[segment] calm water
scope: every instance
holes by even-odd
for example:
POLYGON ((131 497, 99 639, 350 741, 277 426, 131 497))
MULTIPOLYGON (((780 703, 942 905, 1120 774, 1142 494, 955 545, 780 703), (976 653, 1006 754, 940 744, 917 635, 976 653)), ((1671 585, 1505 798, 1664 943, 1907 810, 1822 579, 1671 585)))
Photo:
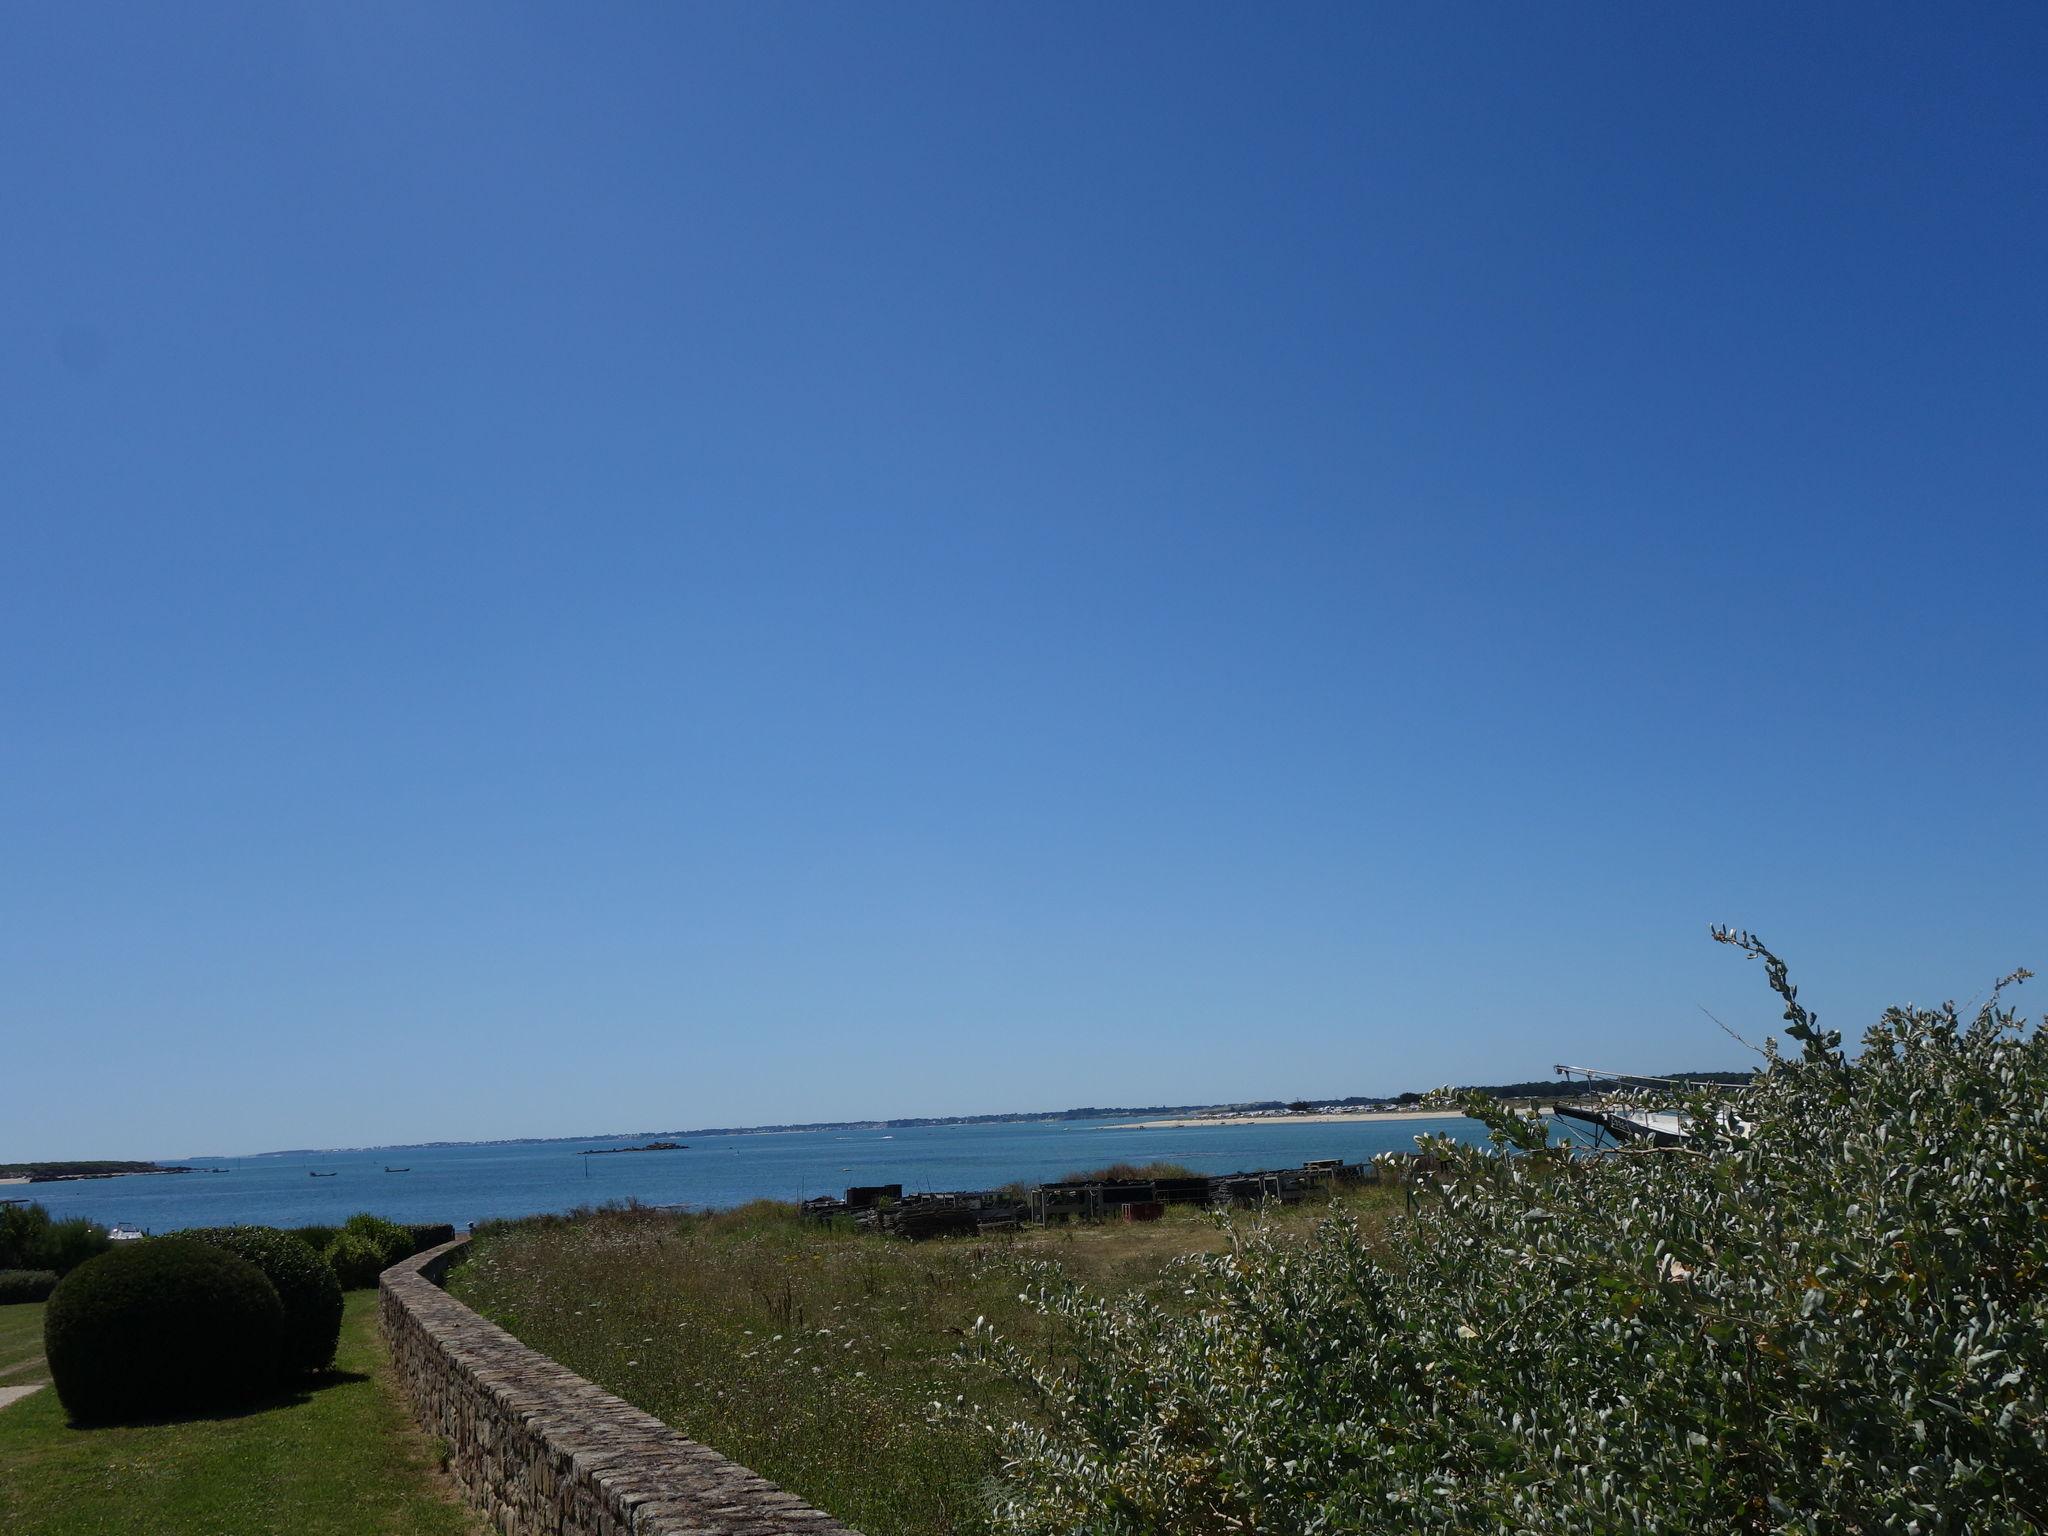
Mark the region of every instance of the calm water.
POLYGON ((935 1127, 894 1131, 824 1131, 689 1138, 686 1151, 584 1157, 581 1149, 625 1145, 644 1138, 432 1148, 404 1147, 308 1156, 241 1158, 223 1164, 229 1171, 4 1187, 0 1193, 37 1199, 58 1217, 78 1215, 158 1232, 199 1225, 335 1223, 361 1209, 401 1221, 455 1223, 557 1211, 631 1197, 650 1203, 717 1209, 764 1197, 787 1200, 841 1191, 850 1184, 902 1183, 907 1190, 987 1189, 1016 1179, 1042 1180, 1119 1161, 1172 1160, 1206 1173, 1291 1166, 1313 1157, 1359 1161, 1385 1150, 1411 1150, 1418 1132, 1444 1132, 1468 1142, 1485 1139, 1478 1122, 1448 1117, 1426 1121, 1126 1130, 1109 1121, 935 1127))

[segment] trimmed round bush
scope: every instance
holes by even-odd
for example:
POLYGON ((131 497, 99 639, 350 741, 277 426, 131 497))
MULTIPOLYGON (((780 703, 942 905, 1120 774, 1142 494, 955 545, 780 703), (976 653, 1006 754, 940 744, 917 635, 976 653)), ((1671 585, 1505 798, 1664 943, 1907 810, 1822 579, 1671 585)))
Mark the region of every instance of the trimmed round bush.
POLYGON ((45 1313, 45 1353, 58 1396, 76 1423, 99 1423, 163 1417, 199 1410, 239 1406, 273 1391, 278 1381, 285 1312, 276 1290, 256 1265, 224 1249, 186 1238, 168 1237, 123 1244, 79 1266, 58 1284, 45 1313))
POLYGON ((47 1299, 58 1282, 59 1276, 52 1270, 0 1269, 0 1305, 36 1302, 47 1299))
POLYGON ((333 1360, 344 1307, 342 1288, 329 1262, 291 1234, 275 1228, 246 1225, 188 1230, 177 1235, 221 1248, 255 1264, 275 1288, 284 1309, 285 1324, 281 1365, 286 1374, 322 1370, 333 1360))

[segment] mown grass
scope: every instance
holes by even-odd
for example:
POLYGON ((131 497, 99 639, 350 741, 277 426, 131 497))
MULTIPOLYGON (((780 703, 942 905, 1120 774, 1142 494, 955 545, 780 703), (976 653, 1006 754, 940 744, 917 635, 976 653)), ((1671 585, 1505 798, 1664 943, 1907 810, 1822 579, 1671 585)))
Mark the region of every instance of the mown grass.
MULTIPOLYGON (((1019 1296, 1045 1263, 1099 1291, 1144 1292, 1170 1307, 1181 1299, 1173 1263, 1186 1254, 1227 1249, 1232 1233, 1196 1210, 1173 1208, 1162 1222, 1059 1227, 915 1244, 800 1221, 791 1206, 767 1203, 701 1217, 635 1210, 588 1212, 483 1228, 450 1284, 456 1295, 542 1352, 873 1536, 956 1536, 983 1531, 998 1447, 992 1425, 1035 1411, 970 1357, 968 1331, 984 1316, 1017 1344, 1058 1359, 1063 1343, 1019 1296)), ((1329 1208, 1300 1206, 1262 1218, 1285 1233, 1306 1233, 1329 1208)), ((1382 1221, 1400 1198, 1366 1190, 1347 1203, 1368 1223, 1382 1221)))
POLYGON ((14 1303, 0 1308, 0 1387, 18 1386, 49 1379, 42 1357, 42 1329, 45 1303, 14 1303))
MULTIPOLYGON (((234 1415, 88 1430, 72 1429, 52 1388, 0 1410, 0 1531, 9 1536, 109 1536, 109 1532, 177 1536, 469 1536, 480 1529, 434 1478, 432 1450, 409 1422, 386 1375, 389 1368, 376 1329, 375 1292, 349 1294, 335 1367, 305 1390, 274 1404, 234 1415)), ((39 1360, 41 1305, 0 1308, 0 1366, 15 1358, 31 1339, 39 1360)))

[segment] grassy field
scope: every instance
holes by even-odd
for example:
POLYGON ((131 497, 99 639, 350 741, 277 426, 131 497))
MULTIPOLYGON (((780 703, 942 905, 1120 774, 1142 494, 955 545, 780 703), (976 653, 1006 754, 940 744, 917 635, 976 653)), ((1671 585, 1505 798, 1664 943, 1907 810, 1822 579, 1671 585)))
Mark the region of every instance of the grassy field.
MULTIPOLYGON (((446 1494, 432 1472, 433 1449, 412 1427, 392 1388, 376 1323, 375 1292, 350 1293, 335 1368, 309 1389, 276 1404, 240 1414, 139 1426, 77 1430, 69 1427, 53 1389, 46 1389, 0 1412, 0 1531, 9 1536, 270 1536, 470 1536, 480 1528, 446 1494)), ((41 1305, 0 1307, 0 1372, 11 1363, 40 1360, 41 1305)), ((38 1378, 40 1364, 0 1377, 0 1385, 38 1378)))
POLYGON ((42 1323, 44 1308, 42 1302, 0 1306, 0 1389, 49 1379, 42 1358, 42 1323))
MULTIPOLYGON (((1056 1359, 1062 1346, 1019 1295, 1046 1264, 1099 1290, 1145 1291, 1169 1307, 1181 1298, 1173 1263, 1185 1254, 1226 1250, 1231 1232, 1191 1209, 1175 1208, 1159 1223, 1059 1227, 915 1244, 800 1222, 790 1207, 766 1203, 708 1216, 614 1210, 486 1227, 449 1283, 455 1294, 539 1350, 873 1536, 953 1536, 985 1529, 986 1485, 995 1465, 996 1441, 989 1423, 1031 1413, 964 1345, 976 1319, 984 1316, 1014 1342, 1056 1359)), ((1366 1223, 1384 1221, 1400 1197, 1364 1190, 1348 1204, 1366 1223)), ((1285 1232, 1305 1232, 1328 1208, 1295 1207, 1269 1219, 1285 1232)))

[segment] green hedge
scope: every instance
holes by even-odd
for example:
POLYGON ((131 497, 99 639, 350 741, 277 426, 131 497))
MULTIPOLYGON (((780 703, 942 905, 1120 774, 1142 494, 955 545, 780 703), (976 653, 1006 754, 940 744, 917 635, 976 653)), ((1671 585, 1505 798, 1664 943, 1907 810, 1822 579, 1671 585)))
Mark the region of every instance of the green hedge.
POLYGON ((52 1270, 0 1269, 0 1305, 35 1302, 46 1300, 58 1282, 59 1276, 52 1270))
POLYGON ((177 1235, 219 1247, 255 1264, 276 1289, 286 1314, 281 1361, 287 1373, 323 1370, 333 1359, 343 1313, 343 1293, 331 1264, 291 1234, 276 1229, 254 1225, 187 1230, 177 1235))
POLYGON ((326 1256, 344 1290, 373 1287, 382 1271, 408 1257, 415 1251, 411 1234, 407 1228, 365 1212, 350 1217, 329 1245, 326 1256))
POLYGON ((341 1227, 313 1224, 285 1230, 294 1238, 327 1260, 345 1290, 373 1287, 380 1272, 403 1259, 453 1240, 456 1231, 450 1223, 397 1224, 367 1212, 355 1214, 341 1227))
POLYGON ((324 1257, 344 1290, 358 1290, 375 1286, 379 1276, 387 1266, 382 1248, 372 1240, 359 1234, 344 1231, 338 1234, 328 1246, 324 1257))
POLYGON ((154 1418, 247 1404, 277 1388, 285 1313, 275 1288, 256 1265, 221 1248, 189 1239, 169 1237, 123 1244, 79 1266, 55 1288, 45 1314, 45 1353, 59 1398, 76 1423, 87 1424, 154 1418))

